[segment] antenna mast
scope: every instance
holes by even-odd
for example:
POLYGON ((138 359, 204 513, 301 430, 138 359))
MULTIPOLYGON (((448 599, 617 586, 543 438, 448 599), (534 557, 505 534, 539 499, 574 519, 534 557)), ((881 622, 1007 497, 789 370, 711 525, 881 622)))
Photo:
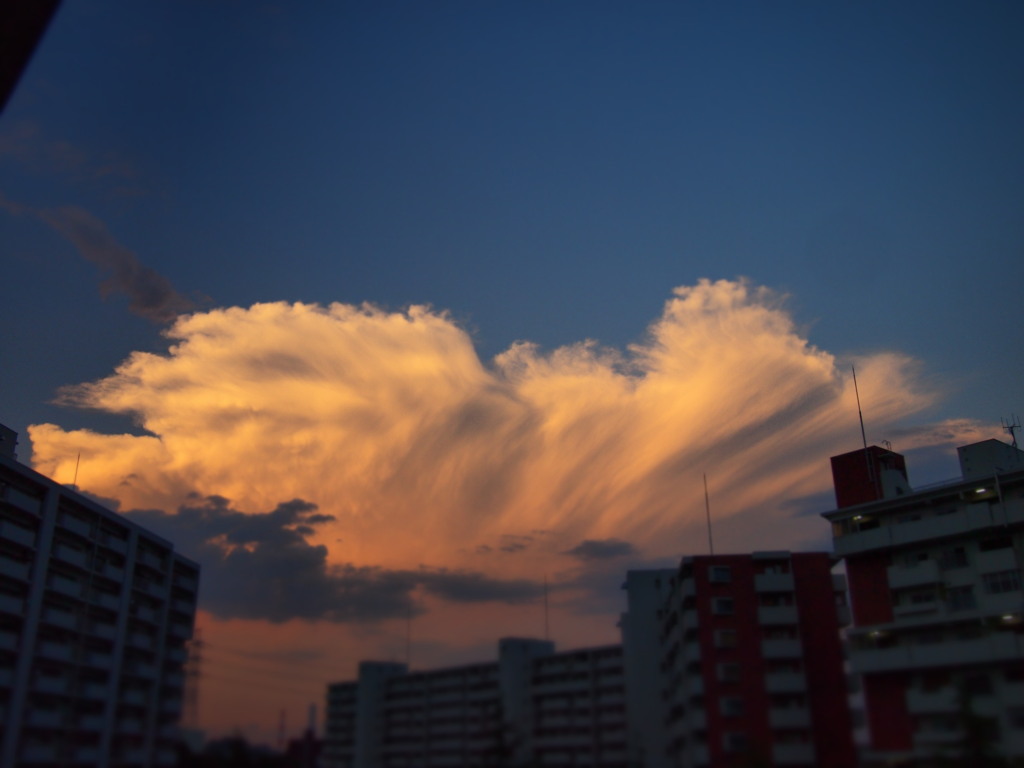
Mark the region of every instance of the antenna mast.
POLYGON ((1018 444, 1016 436, 1016 430, 1020 430, 1021 426, 1019 418, 1012 414, 1009 420, 1001 418, 1001 422, 1003 430, 1010 434, 1011 440, 1011 444, 1013 448, 1018 448, 1018 444))
POLYGON ((550 641, 549 609, 549 597, 548 582, 546 574, 544 576, 544 589, 543 593, 544 601, 544 637, 546 641, 550 641))
POLYGON ((705 501, 706 519, 708 536, 709 552, 710 556, 714 554, 713 546, 711 520, 710 511, 709 498, 706 473, 703 473, 704 493, 705 501))
POLYGON ((874 487, 877 494, 881 495, 881 490, 875 476, 874 470, 868 450, 868 445, 866 439, 866 435, 856 375, 855 366, 851 364, 851 368, 856 398, 858 414, 867 471, 869 481, 874 487))

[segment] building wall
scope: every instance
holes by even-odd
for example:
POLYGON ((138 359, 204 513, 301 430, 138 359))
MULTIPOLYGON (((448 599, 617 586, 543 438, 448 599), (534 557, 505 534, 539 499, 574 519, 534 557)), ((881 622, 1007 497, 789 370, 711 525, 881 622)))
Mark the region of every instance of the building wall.
POLYGON ((1021 555, 1024 550, 1024 454, 996 440, 959 448, 963 479, 945 484, 889 496, 824 514, 832 523, 835 550, 846 558, 855 624, 849 633, 851 668, 863 678, 864 701, 870 736, 869 761, 924 758, 940 753, 966 760, 964 723, 972 716, 987 718, 993 730, 988 745, 1003 756, 1024 757, 1024 628, 1021 555))
POLYGON ((0 744, 0 765, 173 765, 184 683, 185 645, 192 636, 199 574, 197 565, 175 553, 171 544, 77 493, 55 483, 10 458, 0 454, 0 709, 5 727, 0 744))
POLYGON ((670 762, 679 766, 729 766, 745 761, 766 761, 774 765, 809 765, 852 766, 855 760, 839 630, 845 619, 844 582, 832 576, 830 557, 824 553, 765 552, 742 555, 685 557, 662 611, 663 695, 670 762))

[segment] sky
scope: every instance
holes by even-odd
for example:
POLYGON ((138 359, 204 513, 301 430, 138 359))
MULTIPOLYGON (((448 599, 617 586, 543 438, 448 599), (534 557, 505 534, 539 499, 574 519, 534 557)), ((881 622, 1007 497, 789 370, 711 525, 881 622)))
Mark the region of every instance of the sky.
POLYGON ((717 550, 829 548, 829 533, 819 514, 834 505, 827 458, 861 444, 851 366, 856 365, 867 439, 907 454, 912 485, 956 476, 955 446, 1001 435, 1000 420, 1024 411, 1020 305, 1024 274, 1024 7, 1015 2, 794 3, 424 2, 273 3, 64 1, 0 120, 0 245, 8 310, 0 340, 0 421, 21 433, 18 458, 149 526, 203 565, 199 623, 205 644, 198 722, 209 731, 274 741, 282 709, 296 733, 329 680, 351 679, 360 658, 406 659, 417 669, 493 658, 501 635, 543 635, 546 581, 552 638, 563 648, 614 642, 626 568, 664 566, 707 549, 702 478, 707 475, 717 550))

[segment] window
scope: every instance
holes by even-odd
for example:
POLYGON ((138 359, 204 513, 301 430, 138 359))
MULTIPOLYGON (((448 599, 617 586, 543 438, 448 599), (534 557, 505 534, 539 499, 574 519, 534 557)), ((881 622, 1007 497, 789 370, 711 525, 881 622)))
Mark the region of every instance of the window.
POLYGON ((910 592, 907 596, 909 598, 906 602, 913 605, 931 603, 935 601, 935 594, 933 590, 918 590, 910 592))
POLYGON ((732 598, 722 597, 712 599, 712 612, 717 615, 732 615, 734 612, 734 602, 732 598))
POLYGON ((721 663, 717 665, 717 674, 719 682, 728 683, 740 682, 740 665, 737 663, 721 663))
POLYGON ((711 566, 709 570, 709 579, 711 583, 731 583, 731 566, 711 566))
POLYGON ((726 717, 741 717, 744 713, 744 706, 742 698, 733 696, 723 697, 720 701, 720 710, 722 715, 726 717))
POLYGON ((723 746, 726 752, 734 753, 746 751, 748 747, 748 739, 746 733, 740 732, 726 732, 723 736, 723 746))
POLYGON ((966 676, 963 681, 963 687, 967 694, 971 696, 980 696, 991 695, 993 691, 992 680, 988 675, 982 674, 966 676))
POLYGON ((715 648, 735 648, 737 645, 737 631, 730 629, 715 630, 715 648))
POLYGON ((968 585, 966 586, 952 587, 947 590, 946 595, 946 602, 947 606, 950 611, 955 611, 972 609, 976 607, 976 603, 973 591, 973 586, 968 585))
POLYGON ((966 550, 963 546, 959 546, 943 550, 940 555, 939 560, 939 564, 942 569, 948 570, 965 567, 968 565, 966 550))
POLYGON ((982 578, 985 592, 989 594, 998 594, 1015 591, 1020 591, 1021 587, 1020 573, 1016 570, 1008 570, 995 573, 983 574, 982 578))

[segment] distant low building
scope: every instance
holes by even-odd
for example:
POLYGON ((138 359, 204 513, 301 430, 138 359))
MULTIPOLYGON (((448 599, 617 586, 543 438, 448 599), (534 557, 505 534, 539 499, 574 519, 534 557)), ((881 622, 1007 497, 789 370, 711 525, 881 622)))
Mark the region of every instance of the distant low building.
POLYGON ((854 623, 849 632, 852 671, 861 676, 869 736, 867 764, 896 765, 943 756, 966 765, 980 765, 987 755, 1024 758, 1024 602, 1022 560, 1024 549, 1024 452, 994 439, 958 448, 962 478, 945 483, 912 490, 902 455, 874 446, 832 458, 837 509, 824 515, 832 524, 835 553, 846 561, 854 623))
POLYGON ((0 436, 10 451, 0 446, 0 722, 0 765, 9 768, 40 766, 137 767, 174 764, 183 691, 186 643, 192 636, 199 576, 199 565, 174 552, 172 544, 86 497, 39 474, 14 460, 13 433, 0 427, 0 436))
POLYGON ((500 641, 498 661, 420 672, 408 672, 404 664, 380 662, 362 662, 357 681, 328 685, 325 743, 321 761, 323 768, 396 768, 400 766, 500 766, 530 764, 551 765, 584 765, 605 768, 626 768, 625 705, 621 647, 616 645, 556 653, 551 642, 531 639, 505 638, 500 641))

